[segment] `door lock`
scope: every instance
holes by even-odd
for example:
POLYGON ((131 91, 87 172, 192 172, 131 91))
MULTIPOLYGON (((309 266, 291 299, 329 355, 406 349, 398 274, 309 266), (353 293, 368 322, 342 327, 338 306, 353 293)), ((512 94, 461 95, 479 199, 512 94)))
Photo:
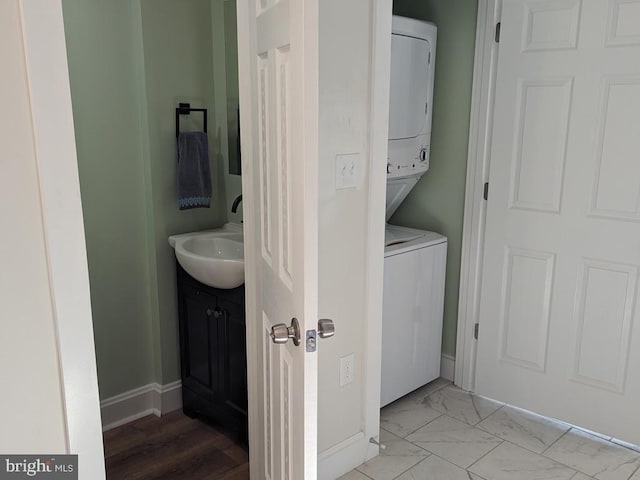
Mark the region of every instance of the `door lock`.
POLYGON ((271 336, 273 342, 277 344, 285 344, 290 339, 292 339, 295 346, 299 346, 301 338, 300 335, 300 328, 298 320, 294 317, 291 322, 291 326, 288 327, 285 323, 277 324, 272 327, 270 336, 271 336))
MULTIPOLYGON (((298 320, 294 317, 291 322, 291 326, 282 323, 272 326, 270 337, 275 344, 285 344, 289 339, 293 340, 294 345, 299 346, 301 342, 301 332, 298 320)), ((332 319, 320 319, 318 322, 318 329, 317 333, 320 338, 329 338, 335 335, 335 325, 332 319)), ((315 330, 312 338, 307 338, 307 351, 315 351, 315 330), (311 339, 312 344, 308 343, 311 339)))
POLYGON ((329 338, 335 335, 335 325, 332 319, 320 319, 318 322, 318 334, 320 338, 329 338))

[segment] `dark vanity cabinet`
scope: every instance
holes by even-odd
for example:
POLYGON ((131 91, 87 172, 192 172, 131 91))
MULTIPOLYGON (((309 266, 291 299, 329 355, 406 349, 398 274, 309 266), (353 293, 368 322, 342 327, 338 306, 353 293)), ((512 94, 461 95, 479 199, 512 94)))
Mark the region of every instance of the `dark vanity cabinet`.
POLYGON ((248 437, 247 402, 247 387, 244 286, 227 290, 210 287, 200 283, 191 277, 177 263, 177 275, 183 407, 185 414, 211 421, 220 426, 246 444, 248 437))

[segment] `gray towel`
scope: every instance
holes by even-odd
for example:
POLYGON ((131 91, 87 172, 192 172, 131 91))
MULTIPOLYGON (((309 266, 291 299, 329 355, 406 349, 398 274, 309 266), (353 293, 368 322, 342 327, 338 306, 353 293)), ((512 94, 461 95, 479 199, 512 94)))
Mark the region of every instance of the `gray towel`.
POLYGON ((180 210, 196 208, 209 208, 211 201, 211 181, 207 134, 203 132, 183 132, 178 135, 177 160, 177 191, 180 210))

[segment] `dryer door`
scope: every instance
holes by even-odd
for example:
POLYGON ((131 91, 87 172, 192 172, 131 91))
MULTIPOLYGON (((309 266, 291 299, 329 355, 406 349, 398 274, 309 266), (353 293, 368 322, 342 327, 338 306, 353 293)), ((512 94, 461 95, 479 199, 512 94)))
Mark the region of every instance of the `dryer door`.
POLYGON ((423 131, 427 117, 428 92, 430 91, 429 60, 430 43, 426 40, 397 34, 393 34, 391 45, 390 109, 389 114, 389 139, 392 140, 416 137, 423 131))

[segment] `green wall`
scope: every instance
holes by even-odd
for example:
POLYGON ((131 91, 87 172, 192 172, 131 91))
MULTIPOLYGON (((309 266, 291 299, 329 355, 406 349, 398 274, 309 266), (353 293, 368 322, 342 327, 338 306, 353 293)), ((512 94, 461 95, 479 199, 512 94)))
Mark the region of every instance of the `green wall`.
POLYGON ((432 133, 431 140, 431 166, 390 221, 391 223, 440 232, 449 238, 448 249, 443 338, 443 353, 455 356, 457 325, 459 281, 469 124, 475 41, 477 0, 394 0, 394 14, 430 21, 438 26, 432 133))
POLYGON ((142 153, 143 138, 137 114, 137 90, 135 82, 135 61, 133 52, 132 5, 131 0, 64 0, 63 4, 81 189, 88 257, 97 362, 101 397, 108 397, 153 381, 154 348, 151 333, 151 314, 146 205, 142 153))
MULTIPOLYGON (((152 382, 164 384, 180 379, 174 254, 167 241, 169 235, 219 226, 226 221, 223 164, 216 132, 213 97, 213 71, 210 0, 63 0, 63 4, 82 198, 87 244, 100 396, 104 399, 152 382), (179 211, 175 191, 175 141, 174 108, 180 100, 210 108, 209 125, 214 193, 212 208, 179 211)), ((196 115, 192 126, 185 122, 185 128, 200 128, 196 115)))
MULTIPOLYGON (((149 148, 148 152, 152 190, 152 204, 154 223, 153 238, 157 273, 156 284, 158 299, 158 330, 160 346, 161 378, 158 382, 164 384, 180 379, 175 268, 174 252, 168 243, 168 237, 173 234, 215 228, 225 222, 223 161, 221 157, 214 119, 213 60, 212 52, 210 0, 141 0, 144 70, 149 148), (208 108, 210 152, 213 176, 212 183, 215 192, 210 209, 179 210, 176 198, 175 120, 174 109, 179 102, 190 102, 193 106, 208 108)), ((202 116, 197 114, 181 118, 181 128, 200 130, 202 116)))

